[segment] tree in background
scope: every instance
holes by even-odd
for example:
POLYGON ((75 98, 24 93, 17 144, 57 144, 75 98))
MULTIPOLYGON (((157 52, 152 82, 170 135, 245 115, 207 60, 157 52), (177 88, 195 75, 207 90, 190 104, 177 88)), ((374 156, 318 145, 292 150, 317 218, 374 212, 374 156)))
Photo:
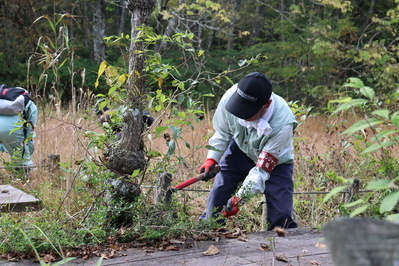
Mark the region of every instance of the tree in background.
POLYGON ((134 170, 143 169, 146 163, 144 156, 142 135, 144 127, 142 120, 144 93, 146 84, 145 69, 145 62, 146 58, 145 53, 139 52, 145 50, 143 43, 140 39, 140 34, 141 30, 139 28, 144 26, 149 23, 151 14, 155 7, 155 1, 151 0, 132 0, 128 2, 128 7, 131 14, 131 42, 129 50, 129 76, 127 84, 127 101, 126 106, 131 107, 124 114, 123 120, 126 124, 122 132, 122 138, 110 153, 109 167, 123 174, 132 174, 134 170))

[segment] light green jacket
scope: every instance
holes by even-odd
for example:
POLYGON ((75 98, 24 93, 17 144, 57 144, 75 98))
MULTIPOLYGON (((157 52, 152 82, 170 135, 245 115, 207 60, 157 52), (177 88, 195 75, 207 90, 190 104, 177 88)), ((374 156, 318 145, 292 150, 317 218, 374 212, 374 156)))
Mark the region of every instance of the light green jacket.
MULTIPOLYGON (((297 125, 296 119, 286 101, 281 97, 273 93, 271 98, 274 102, 274 109, 273 114, 268 122, 272 129, 271 133, 267 136, 264 135, 258 136, 256 129, 252 128, 249 129, 239 124, 237 117, 228 112, 225 108, 227 102, 236 89, 237 84, 234 84, 224 95, 219 103, 213 118, 213 125, 215 132, 209 141, 209 145, 217 150, 209 150, 206 158, 213 158, 216 162, 220 162, 220 160, 232 139, 234 139, 240 149, 256 164, 261 151, 269 152, 278 159, 277 165, 282 164, 292 164, 294 160, 293 146, 292 141, 293 131, 297 125)), ((266 180, 271 176, 264 170, 255 166, 248 174, 242 186, 237 194, 240 198, 245 190, 251 194, 257 194, 264 193, 266 180)))

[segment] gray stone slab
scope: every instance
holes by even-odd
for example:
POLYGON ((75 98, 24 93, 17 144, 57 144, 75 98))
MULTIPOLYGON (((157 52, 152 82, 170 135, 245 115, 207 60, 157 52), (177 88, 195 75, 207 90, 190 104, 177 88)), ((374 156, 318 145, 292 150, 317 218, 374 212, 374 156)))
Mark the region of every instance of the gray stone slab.
POLYGON ((0 185, 0 212, 17 212, 36 211, 41 209, 41 201, 33 196, 26 193, 10 185, 0 185))
MULTIPOLYGON (((232 266, 239 266, 243 265, 248 266, 262 265, 267 266, 315 266, 329 266, 333 264, 327 249, 319 247, 324 245, 320 232, 307 229, 289 229, 286 237, 277 237, 275 232, 265 231, 266 232, 248 233, 246 242, 233 238, 223 238, 217 242, 212 240, 202 241, 190 241, 192 248, 182 248, 176 251, 163 251, 155 250, 151 254, 140 248, 134 248, 118 252, 118 255, 110 259, 104 259, 101 264, 102 266, 109 265, 119 265, 172 266, 178 265, 193 266, 223 266, 227 265, 232 266), (211 256, 205 256, 203 253, 212 245, 218 248, 219 253, 211 256), (260 244, 270 244, 275 247, 268 251, 263 250, 260 244), (277 260, 277 256, 284 255, 287 261, 281 261, 277 260)), ((99 257, 94 257, 87 260, 80 259, 76 259, 63 265, 94 266, 98 261, 99 257)), ((26 261, 14 262, 0 261, 0 266, 29 266, 38 265, 38 262, 26 261)))
MULTIPOLYGON (((152 253, 148 253, 140 249, 129 249, 123 252, 125 256, 104 260, 101 265, 144 265, 148 266, 167 265, 183 265, 188 266, 215 265, 213 266, 224 265, 235 266, 244 265, 248 266, 255 265, 293 266, 318 265, 328 266, 333 264, 327 249, 318 247, 324 245, 322 240, 321 233, 306 229, 289 229, 286 237, 277 237, 276 233, 268 231, 248 234, 246 242, 235 239, 228 239, 224 238, 217 242, 209 240, 193 242, 193 247, 184 249, 183 248, 178 251, 160 251, 156 250, 152 253), (219 249, 219 253, 211 256, 206 256, 202 253, 208 249, 211 244, 219 249), (269 244, 275 247, 268 251, 263 250, 260 244, 269 244), (284 257, 288 261, 280 261, 276 257, 284 257)), ((72 264, 85 266, 94 265, 98 258, 93 258, 86 261, 77 260, 72 264)))

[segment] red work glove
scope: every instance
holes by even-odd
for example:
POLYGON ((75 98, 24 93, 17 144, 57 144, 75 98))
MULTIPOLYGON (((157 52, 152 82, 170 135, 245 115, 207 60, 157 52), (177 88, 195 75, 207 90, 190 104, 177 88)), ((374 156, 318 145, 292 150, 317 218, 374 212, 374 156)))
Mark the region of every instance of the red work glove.
POLYGON ((239 210, 238 205, 241 200, 239 197, 235 196, 231 198, 230 198, 227 203, 223 208, 222 212, 221 212, 225 218, 235 215, 239 210))
POLYGON ((214 159, 210 158, 207 158, 205 162, 199 169, 199 173, 203 173, 205 172, 204 178, 201 180, 206 181, 207 181, 214 177, 215 177, 216 173, 212 172, 211 172, 215 167, 217 164, 217 163, 214 159))

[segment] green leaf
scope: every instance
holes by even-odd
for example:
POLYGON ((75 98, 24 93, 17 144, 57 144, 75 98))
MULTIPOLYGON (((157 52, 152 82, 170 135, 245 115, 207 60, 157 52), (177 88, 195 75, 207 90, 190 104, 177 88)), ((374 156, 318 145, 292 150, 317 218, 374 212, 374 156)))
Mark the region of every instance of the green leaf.
POLYGON ((377 110, 371 113, 374 115, 377 115, 385 119, 388 119, 389 117, 389 110, 385 109, 381 110, 377 110))
POLYGON ((364 87, 364 83, 358 78, 349 78, 349 83, 344 84, 343 86, 348 87, 360 88, 364 87))
POLYGON ((331 197, 341 192, 346 188, 348 187, 346 186, 338 186, 340 187, 336 187, 329 192, 325 197, 323 201, 323 203, 327 202, 331 197))
POLYGON ((225 78, 230 84, 234 84, 234 82, 227 76, 225 76, 225 78))
POLYGON ((138 170, 137 168, 136 171, 135 169, 131 175, 132 177, 136 177, 140 172, 139 168, 138 170))
POLYGON ((185 146, 189 149, 191 148, 191 146, 189 142, 185 141, 183 142, 185 142, 185 146))
POLYGON ((166 126, 160 126, 155 129, 156 135, 157 138, 161 133, 167 129, 169 128, 166 126))
POLYGON ((392 187, 392 181, 390 180, 381 179, 379 180, 371 181, 367 184, 366 189, 377 190, 387 189, 392 187))
POLYGON ((174 139, 171 140, 167 142, 168 150, 167 155, 170 156, 174 154, 176 147, 176 143, 174 139))
POLYGON ((399 128, 399 111, 398 111, 394 113, 391 118, 391 122, 397 127, 399 128))
POLYGON ((363 154, 376 151, 377 150, 384 147, 392 146, 398 143, 391 141, 385 141, 383 142, 379 142, 372 145, 365 149, 362 153, 363 154))
POLYGON ((330 100, 329 103, 348 103, 353 99, 350 97, 345 97, 347 98, 343 98, 335 100, 330 100))
POLYGON ((352 107, 362 105, 368 102, 366 99, 352 99, 350 102, 346 103, 344 103, 337 108, 333 113, 334 114, 335 114, 341 111, 350 109, 352 107))
POLYGON ((219 151, 221 150, 217 149, 210 145, 206 145, 205 148, 209 150, 215 151, 219 151))
POLYGON ((182 118, 183 119, 187 118, 186 117, 186 113, 184 112, 178 112, 178 116, 182 118))
POLYGON ((388 216, 387 215, 386 220, 390 222, 399 223, 399 214, 393 214, 388 216))
POLYGON ((108 94, 109 95, 111 95, 116 91, 117 87, 115 86, 113 86, 109 89, 108 94))
POLYGON ((361 206, 357 208, 353 211, 350 213, 350 217, 353 217, 359 214, 364 212, 369 206, 370 205, 364 205, 362 206, 361 206))
POLYGON ((180 137, 181 129, 182 131, 181 127, 179 127, 169 126, 170 130, 171 129, 173 136, 174 139, 178 139, 176 138, 180 137))
POLYGON ((374 90, 371 88, 366 86, 361 88, 359 89, 361 90, 359 90, 361 94, 371 100, 374 98, 375 94, 374 90))
POLYGON ((342 134, 346 134, 349 135, 361 130, 377 125, 383 123, 384 121, 379 119, 371 118, 370 119, 362 120, 359 121, 354 124, 342 133, 342 134))
POLYGON ((353 207, 354 206, 364 203, 364 200, 363 199, 359 199, 359 200, 352 202, 349 203, 344 205, 345 208, 353 207))
POLYGON ((383 131, 379 133, 372 138, 371 137, 371 141, 379 141, 384 138, 389 137, 387 136, 394 134, 392 133, 396 133, 399 132, 398 130, 386 130, 384 131, 383 131))
POLYGON ((381 215, 383 213, 392 211, 396 205, 399 200, 399 191, 396 191, 386 196, 382 201, 380 207, 380 211, 381 215))

